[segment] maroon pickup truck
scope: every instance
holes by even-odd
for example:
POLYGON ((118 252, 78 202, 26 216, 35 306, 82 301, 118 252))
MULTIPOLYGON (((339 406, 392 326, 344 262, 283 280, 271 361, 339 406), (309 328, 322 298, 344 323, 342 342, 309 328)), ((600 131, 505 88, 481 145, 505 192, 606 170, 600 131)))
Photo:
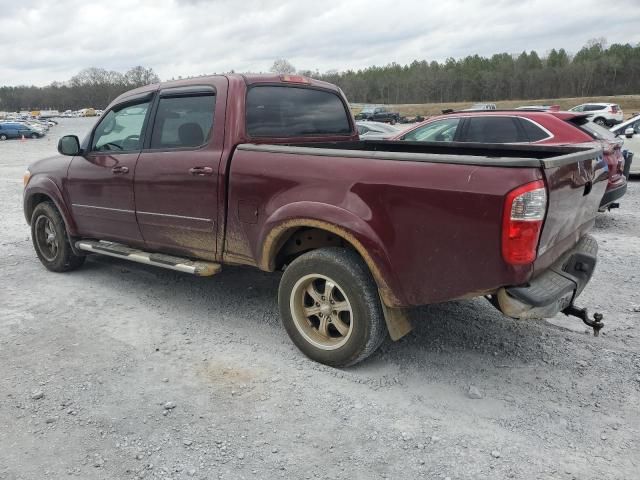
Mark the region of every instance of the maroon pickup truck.
POLYGON ((58 156, 35 162, 25 174, 24 209, 37 255, 47 269, 60 273, 82 266, 87 254, 102 254, 203 276, 216 274, 223 265, 250 265, 265 271, 283 271, 278 296, 283 325, 295 344, 312 359, 338 367, 354 364, 374 352, 388 334, 397 340, 411 329, 408 307, 484 295, 505 314, 515 318, 551 317, 559 312, 579 316, 597 330, 602 324, 573 303, 591 277, 596 261, 597 243, 588 235, 607 184, 607 170, 601 149, 559 147, 360 141, 345 98, 336 86, 302 77, 267 75, 221 75, 151 85, 125 93, 113 101, 84 141, 73 135, 60 138, 58 156))

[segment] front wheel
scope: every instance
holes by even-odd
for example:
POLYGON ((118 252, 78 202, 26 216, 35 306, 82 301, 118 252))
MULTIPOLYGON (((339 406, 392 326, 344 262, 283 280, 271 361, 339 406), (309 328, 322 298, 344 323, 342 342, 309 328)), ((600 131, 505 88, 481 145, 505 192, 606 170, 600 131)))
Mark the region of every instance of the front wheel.
POLYGON ((8 138, 6 134, 0 134, 0 141, 4 141, 8 139, 6 138, 8 138))
POLYGON ((383 341, 387 333, 382 308, 375 283, 365 263, 355 251, 343 248, 324 248, 309 252, 295 259, 285 270, 279 288, 279 304, 282 322, 290 338, 303 353, 313 360, 335 367, 344 367, 358 363, 373 353, 383 341))
POLYGON ((31 231, 32 241, 37 255, 43 265, 48 269, 55 272, 66 272, 80 267, 85 262, 85 257, 74 254, 69 241, 64 222, 60 214, 54 205, 49 202, 44 202, 37 205, 34 210, 31 219, 31 231))
POLYGON ((35 133, 32 133, 31 136, 32 139, 36 139, 40 137, 35 133))

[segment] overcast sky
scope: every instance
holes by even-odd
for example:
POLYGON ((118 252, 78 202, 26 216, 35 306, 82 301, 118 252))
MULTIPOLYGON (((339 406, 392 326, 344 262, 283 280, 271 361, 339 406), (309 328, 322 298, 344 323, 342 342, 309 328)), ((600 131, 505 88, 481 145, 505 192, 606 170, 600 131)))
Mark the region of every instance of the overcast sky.
POLYGON ((396 62, 404 64, 416 59, 439 60, 473 54, 489 55, 500 52, 516 53, 533 49, 544 55, 549 49, 562 47, 574 53, 591 38, 605 37, 609 43, 640 43, 640 0, 617 0, 614 4, 599 0, 474 0, 396 0, 392 1, 358 0, 309 1, 305 0, 107 0, 0 0, 0 85, 34 84, 41 85, 67 80, 81 69, 92 66, 121 71, 136 65, 151 67, 164 79, 226 71, 268 71, 275 58, 285 57, 299 69, 342 70, 396 62))

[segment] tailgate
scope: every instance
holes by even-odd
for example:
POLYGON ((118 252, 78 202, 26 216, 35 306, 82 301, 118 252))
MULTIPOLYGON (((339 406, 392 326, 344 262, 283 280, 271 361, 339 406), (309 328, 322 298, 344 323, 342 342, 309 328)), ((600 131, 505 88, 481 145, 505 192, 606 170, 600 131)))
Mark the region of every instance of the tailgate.
POLYGON ((540 238, 537 259, 534 265, 534 276, 545 270, 565 252, 577 244, 580 239, 593 225, 601 201, 607 187, 608 171, 601 147, 543 160, 543 170, 548 191, 548 208, 546 218, 540 238))

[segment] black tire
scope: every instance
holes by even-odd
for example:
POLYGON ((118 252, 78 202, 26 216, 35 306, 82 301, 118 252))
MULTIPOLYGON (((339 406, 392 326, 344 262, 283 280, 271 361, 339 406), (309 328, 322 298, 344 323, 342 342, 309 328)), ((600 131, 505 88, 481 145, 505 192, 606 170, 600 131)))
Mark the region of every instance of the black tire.
POLYGON ((38 134, 34 133, 32 133, 31 136, 32 139, 36 139, 39 138, 38 134))
MULTIPOLYGON (((354 250, 334 247, 315 250, 302 255, 293 261, 286 269, 281 280, 279 290, 279 305, 282 323, 292 341, 308 357, 318 362, 335 367, 344 367, 354 365, 374 353, 388 335, 381 304, 376 285, 366 264, 354 250), (303 289, 301 297, 296 294, 304 280, 315 275, 321 276, 331 280, 337 288, 335 295, 343 300, 337 303, 346 303, 350 307, 347 313, 349 334, 337 337, 339 346, 333 346, 329 349, 320 347, 313 343, 308 333, 304 333, 306 327, 313 332, 314 324, 308 318, 300 318, 301 310, 294 307, 299 297, 302 309, 313 308, 313 300, 310 307, 303 307, 307 290, 303 289), (299 326, 305 320, 309 320, 306 326, 299 326)), ((331 327, 331 321, 327 320, 329 327, 326 331, 338 330, 335 326, 331 327)), ((345 323, 332 317, 339 322, 344 329, 345 323)), ((326 304, 329 309, 334 308, 326 304)))
POLYGON ((0 134, 0 141, 4 141, 8 139, 6 138, 8 138, 6 134, 0 134))
POLYGON ((606 120, 603 118, 599 117, 594 120, 594 124, 595 123, 601 126, 606 127, 607 125, 606 120))
POLYGON ((397 122, 398 121, 394 118, 392 118, 390 122, 391 125, 395 125, 397 122))
POLYGON ((50 202, 44 202, 37 205, 32 213, 31 222, 31 233, 33 245, 37 255, 42 264, 49 270, 56 272, 64 272, 76 269, 83 265, 85 260, 85 256, 76 255, 71 248, 63 219, 54 204, 50 202), (47 241, 47 232, 53 233, 56 246, 54 249, 52 244, 47 241))

